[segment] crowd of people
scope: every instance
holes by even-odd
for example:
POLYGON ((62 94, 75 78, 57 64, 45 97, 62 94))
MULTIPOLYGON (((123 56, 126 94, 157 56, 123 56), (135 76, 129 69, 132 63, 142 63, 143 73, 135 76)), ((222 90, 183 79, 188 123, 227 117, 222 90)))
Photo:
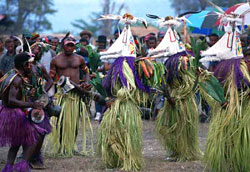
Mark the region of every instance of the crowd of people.
MULTIPOLYGON (((95 101, 95 112, 94 119, 100 122, 104 132, 110 123, 105 118, 102 124, 102 119, 114 113, 113 108, 117 111, 123 106, 121 102, 128 97, 140 95, 130 82, 131 88, 125 91, 126 96, 120 102, 116 101, 121 97, 122 84, 127 85, 121 80, 117 87, 112 83, 110 87, 112 95, 104 97, 96 92, 96 88, 90 85, 94 79, 101 79, 113 72, 122 75, 114 69, 117 64, 111 60, 100 59, 102 53, 107 51, 116 41, 121 34, 118 30, 114 31, 113 37, 109 38, 104 35, 99 35, 95 41, 91 32, 84 29, 79 35, 79 40, 67 34, 62 38, 47 36, 42 37, 37 33, 23 33, 21 37, 14 35, 0 39, 0 93, 2 102, 0 108, 0 146, 9 146, 6 165, 2 171, 6 172, 13 171, 28 171, 31 167, 35 169, 44 169, 41 149, 46 135, 48 135, 46 147, 53 156, 73 156, 77 153, 86 155, 89 151, 86 145, 87 139, 92 140, 93 134, 90 116, 91 99, 95 101), (77 150, 76 142, 80 127, 82 131, 82 151, 77 150), (60 115, 48 110, 48 102, 60 107, 60 115), (17 153, 21 146, 23 150, 20 161, 15 164, 17 153), (91 133, 89 138, 86 133, 88 126, 91 133), (36 117, 41 121, 36 121, 36 117)), ((150 98, 146 101, 152 101, 156 110, 152 111, 152 119, 156 119, 156 129, 166 150, 171 153, 167 160, 193 160, 200 159, 202 155, 200 151, 197 136, 197 120, 200 116, 201 122, 209 121, 215 110, 211 105, 210 100, 200 96, 204 91, 196 89, 197 81, 191 72, 185 72, 191 65, 188 53, 178 52, 178 57, 182 58, 180 64, 176 57, 170 57, 165 63, 167 85, 164 94, 157 93, 156 99, 150 98), (166 124, 166 114, 169 114, 168 118, 176 122, 175 126, 169 120, 166 124)), ((112 134, 108 135, 99 131, 100 139, 97 146, 102 146, 99 151, 109 167, 121 167, 126 170, 139 170, 141 166, 141 149, 135 150, 130 147, 141 145, 140 128, 135 128, 134 132, 130 131, 137 136, 138 145, 134 145, 127 140, 129 136, 124 141, 117 131, 119 137, 122 141, 113 153, 103 150, 113 146, 107 143, 117 141, 112 134), (113 155, 122 150, 124 146, 128 150, 135 151, 135 155, 131 152, 121 151, 123 155, 113 155), (106 160, 105 156, 109 158, 114 157, 118 159, 106 160), (111 139, 107 142, 102 140, 106 137, 111 139)), ((159 45, 166 35, 162 30, 157 33, 149 33, 143 37, 133 36, 136 52, 136 60, 144 59, 159 45)), ((199 76, 203 74, 218 72, 217 68, 220 62, 207 61, 201 64, 201 69, 197 68, 199 80, 203 80, 199 76)), ((195 38, 196 43, 204 42, 205 46, 204 51, 215 45, 221 38, 216 34, 212 34, 207 37, 202 36, 195 38)), ((240 38, 245 61, 248 68, 248 76, 250 71, 250 36, 240 38)), ((126 101, 134 109, 133 113, 141 113, 130 99, 126 101)), ((230 102, 223 102, 222 108, 226 107, 230 102)), ((191 45, 190 39, 184 43, 191 45)), ((145 71, 138 66, 138 71, 145 71)), ((140 125, 136 118, 131 118, 140 125)), ((230 94, 225 92, 225 98, 230 94)), ((183 38, 187 35, 178 35, 183 38)), ((116 118, 123 119, 122 115, 116 118)), ((135 75, 134 70, 130 73, 135 75)), ((145 60, 148 66, 149 61, 145 60)), ((195 48, 191 47, 191 51, 195 48)))

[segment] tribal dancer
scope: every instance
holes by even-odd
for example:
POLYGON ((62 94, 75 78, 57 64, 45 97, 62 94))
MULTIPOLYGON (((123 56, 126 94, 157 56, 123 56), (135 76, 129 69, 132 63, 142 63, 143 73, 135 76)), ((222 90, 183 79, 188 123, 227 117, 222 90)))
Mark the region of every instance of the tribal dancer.
MULTIPOLYGON (((156 130, 159 139, 169 155, 166 160, 184 161, 182 160, 196 160, 201 158, 201 153, 198 140, 198 114, 195 99, 195 90, 193 89, 195 81, 195 78, 191 70, 189 58, 190 58, 185 49, 184 45, 181 41, 176 31, 172 29, 175 26, 180 25, 180 21, 185 20, 185 17, 179 18, 166 17, 165 19, 159 19, 161 25, 169 27, 161 43, 153 50, 149 54, 150 56, 163 58, 166 69, 166 76, 165 81, 163 81, 164 90, 162 90, 167 98, 162 109, 160 111, 157 117, 156 126, 156 130)), ((147 16, 152 18, 152 14, 147 16)))
POLYGON ((250 82, 250 75, 243 57, 241 43, 239 35, 235 30, 235 24, 241 21, 241 17, 233 14, 224 14, 223 12, 221 21, 227 21, 228 23, 227 31, 223 37, 213 46, 209 49, 201 54, 202 57, 201 62, 214 61, 220 61, 216 68, 214 74, 222 84, 225 90, 225 96, 228 104, 222 109, 213 115, 210 127, 209 126, 207 144, 204 158, 208 168, 215 172, 235 171, 239 172, 246 171, 250 171, 250 166, 249 162, 250 154, 250 124, 249 126, 250 118, 250 88, 249 90, 250 82))
POLYGON ((144 90, 149 89, 144 87, 136 75, 134 63, 136 55, 136 50, 134 40, 130 28, 130 24, 139 20, 145 23, 145 19, 137 18, 127 13, 122 16, 118 16, 112 15, 102 16, 101 20, 104 19, 118 19, 126 25, 119 37, 106 52, 101 52, 101 59, 115 60, 103 81, 103 85, 114 100, 109 109, 104 113, 104 117, 98 130, 98 152, 107 167, 114 168, 120 168, 123 170, 137 170, 141 169, 143 164, 142 151, 142 128, 141 115, 138 104, 139 93, 138 88, 144 90))
POLYGON ((28 162, 36 146, 36 144, 41 135, 47 132, 46 130, 33 123, 30 122, 26 116, 26 112, 25 108, 33 108, 40 112, 42 111, 43 105, 42 103, 36 101, 34 102, 28 102, 26 95, 27 91, 32 87, 29 83, 29 75, 31 68, 31 63, 32 57, 27 53, 23 53, 16 55, 14 61, 15 65, 15 69, 10 71, 1 79, 1 83, 0 87, 3 104, 0 108, 0 146, 4 146, 9 145, 10 147, 8 154, 7 160, 7 164, 3 170, 3 172, 22 171, 28 171, 30 170, 28 162), (14 166, 14 162, 18 151, 20 146, 24 147, 23 148, 23 160, 22 160, 14 166))
MULTIPOLYGON (((198 111, 195 99, 195 94, 198 88, 197 85, 198 80, 196 79, 195 74, 194 59, 185 48, 176 31, 172 28, 179 25, 181 21, 186 20, 184 16, 173 18, 169 16, 164 19, 153 15, 148 15, 148 17, 159 19, 162 26, 167 26, 169 27, 161 43, 153 50, 149 52, 149 55, 156 58, 160 58, 165 64, 166 72, 165 77, 160 88, 167 101, 165 101, 163 107, 158 114, 156 124, 156 130, 159 140, 166 150, 168 154, 167 160, 172 161, 177 161, 196 160, 201 158, 202 153, 199 147, 198 136, 198 111)), ((208 78, 204 77, 204 81, 208 78)), ((204 71, 202 75, 206 74, 204 71)))
MULTIPOLYGON (((82 126, 82 130, 83 150, 79 153, 87 154, 86 147, 86 134, 87 122, 89 126, 91 131, 91 144, 92 142, 92 135, 93 133, 87 109, 85 104, 82 100, 82 95, 79 95, 78 91, 82 91, 80 87, 78 87, 78 90, 75 88, 66 93, 64 92, 62 88, 58 87, 57 93, 55 94, 55 98, 56 104, 60 105, 62 109, 59 118, 52 117, 52 124, 53 128, 52 132, 49 136, 49 140, 50 144, 48 145, 53 155, 69 156, 73 156, 76 151, 76 140, 78 132, 79 126, 82 126)), ((70 82, 74 82, 76 85, 80 84, 80 70, 83 70, 86 75, 85 81, 88 81, 88 71, 84 59, 80 56, 73 53, 76 43, 74 39, 69 37, 64 40, 63 48, 64 52, 58 55, 52 59, 50 69, 50 75, 56 82, 60 76, 64 76, 69 78, 70 82)))

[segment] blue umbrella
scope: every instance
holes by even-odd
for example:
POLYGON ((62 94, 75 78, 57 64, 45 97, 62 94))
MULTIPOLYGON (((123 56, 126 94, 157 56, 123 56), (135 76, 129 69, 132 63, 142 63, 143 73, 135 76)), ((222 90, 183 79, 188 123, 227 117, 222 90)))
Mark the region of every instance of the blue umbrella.
POLYGON ((217 26, 215 24, 218 19, 218 15, 216 12, 212 11, 205 10, 198 13, 189 15, 187 18, 191 23, 187 22, 187 26, 191 28, 189 29, 193 32, 191 33, 197 33, 202 34, 209 35, 213 33, 216 33, 220 35, 224 33, 223 31, 219 31, 217 26))
POLYGON ((188 20, 193 24, 187 23, 188 26, 190 26, 198 28, 204 28, 208 29, 216 27, 215 24, 218 19, 218 15, 215 12, 211 11, 201 11, 200 13, 192 14, 186 18, 188 18, 188 20))

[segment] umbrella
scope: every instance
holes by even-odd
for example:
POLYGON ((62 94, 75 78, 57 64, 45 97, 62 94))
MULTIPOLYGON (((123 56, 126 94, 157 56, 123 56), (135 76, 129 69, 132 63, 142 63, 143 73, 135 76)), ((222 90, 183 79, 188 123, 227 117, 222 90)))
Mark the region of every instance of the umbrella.
POLYGON ((218 17, 217 13, 212 11, 208 11, 204 10, 204 11, 199 12, 201 13, 192 14, 186 18, 192 23, 187 23, 187 26, 191 26, 197 28, 202 28, 211 29, 216 27, 215 24, 218 18, 218 17))
POLYGON ((198 28, 190 26, 188 27, 189 31, 190 32, 194 34, 197 34, 210 35, 214 33, 215 33, 220 36, 224 35, 225 32, 222 30, 218 30, 218 28, 213 28, 209 29, 205 28, 198 28))
MULTIPOLYGON (((246 25, 250 25, 250 7, 249 3, 238 3, 240 4, 235 4, 235 5, 229 8, 224 12, 227 14, 233 14, 244 15, 243 20, 243 24, 246 25)), ((220 23, 220 18, 219 18, 216 23, 216 25, 219 25, 220 23)))
POLYGON ((189 15, 187 18, 191 23, 187 22, 187 26, 188 26, 190 31, 193 33, 195 33, 209 35, 213 33, 218 33, 216 34, 221 35, 225 32, 217 30, 218 26, 215 25, 215 24, 218 19, 218 15, 217 13, 213 11, 204 10, 199 13, 189 15))

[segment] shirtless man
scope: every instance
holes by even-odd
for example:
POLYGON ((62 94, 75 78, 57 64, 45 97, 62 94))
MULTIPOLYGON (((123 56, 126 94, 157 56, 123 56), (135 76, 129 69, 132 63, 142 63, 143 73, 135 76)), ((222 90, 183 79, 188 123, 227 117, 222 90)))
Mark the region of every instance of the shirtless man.
POLYGON ((76 42, 75 41, 73 38, 67 38, 64 42, 64 52, 58 55, 51 61, 50 71, 50 75, 53 79, 57 74, 59 77, 63 75, 70 78, 70 80, 71 80, 77 84, 80 84, 80 74, 79 69, 82 69, 86 73, 85 77, 85 81, 86 81, 90 80, 88 78, 87 68, 84 59, 80 56, 72 52, 74 52, 76 42))
POLYGON ((27 92, 29 86, 29 75, 31 68, 30 55, 26 53, 20 53, 14 58, 15 69, 8 73, 7 73, 5 78, 1 82, 1 90, 0 90, 3 103, 0 107, 0 146, 4 146, 9 145, 10 147, 7 158, 7 163, 3 171, 29 171, 29 166, 28 162, 33 152, 39 138, 41 134, 45 133, 45 130, 34 124, 29 121, 26 116, 25 112, 25 108, 42 109, 44 104, 37 102, 28 102, 22 100, 26 100, 25 92, 27 92), (14 166, 15 159, 20 146, 24 147, 23 148, 23 160, 18 163, 14 166))
MULTIPOLYGON (((75 151, 75 143, 79 125, 79 121, 82 120, 82 127, 85 127, 85 116, 88 117, 85 105, 82 100, 80 95, 76 93, 76 89, 72 90, 65 95, 59 87, 56 95, 55 95, 57 103, 65 108, 62 108, 59 120, 62 121, 59 123, 56 118, 54 122, 55 127, 53 129, 49 139, 52 143, 52 149, 53 153, 65 156, 72 156, 75 151)), ((50 76, 56 81, 59 77, 63 76, 67 77, 76 84, 79 85, 80 83, 80 69, 84 70, 85 76, 85 81, 89 81, 88 68, 87 68, 84 60, 81 56, 77 55, 73 52, 75 48, 75 40, 70 37, 64 40, 64 47, 63 45, 64 52, 58 55, 51 61, 50 70, 50 76)), ((83 133, 83 142, 85 142, 86 137, 83 133)), ((85 150, 85 146, 83 149, 85 150)))

